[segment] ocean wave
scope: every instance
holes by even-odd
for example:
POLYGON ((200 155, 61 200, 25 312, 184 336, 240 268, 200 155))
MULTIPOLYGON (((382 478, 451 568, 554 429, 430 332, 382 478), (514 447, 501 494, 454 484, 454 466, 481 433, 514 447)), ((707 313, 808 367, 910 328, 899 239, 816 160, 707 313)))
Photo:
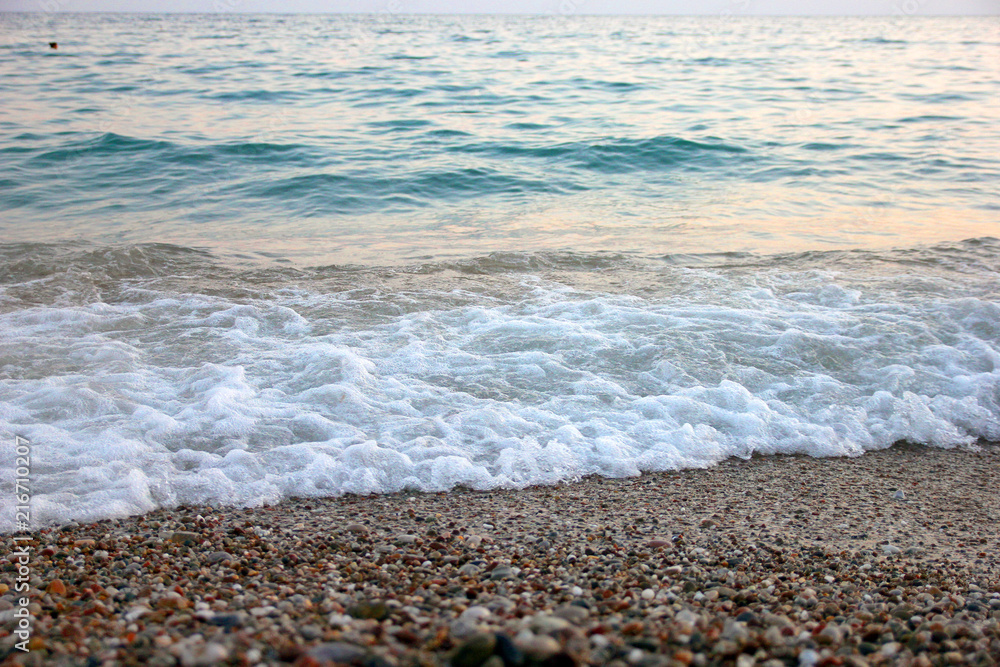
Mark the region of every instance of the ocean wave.
POLYGON ((292 209, 300 216, 334 215, 366 211, 381 211, 394 208, 409 209, 431 206, 436 202, 472 198, 488 195, 556 194, 585 188, 574 183, 525 177, 485 168, 467 168, 454 170, 428 170, 417 175, 387 176, 374 172, 356 171, 352 173, 321 173, 257 181, 251 180, 227 187, 227 192, 244 198, 269 201, 280 207, 292 209))
POLYGON ((982 237, 957 242, 879 251, 862 249, 792 252, 766 255, 752 252, 648 253, 553 251, 500 251, 456 259, 420 261, 385 266, 371 265, 330 265, 275 267, 271 262, 282 259, 280 254, 269 253, 265 259, 222 257, 209 250, 166 243, 117 244, 108 245, 82 241, 55 243, 0 243, 0 285, 34 284, 36 280, 64 275, 81 281, 89 277, 109 281, 178 276, 221 280, 229 282, 288 279, 298 283, 327 279, 332 273, 385 278, 404 274, 423 275, 456 273, 474 275, 514 275, 556 272, 594 272, 611 277, 617 272, 639 272, 654 275, 660 268, 738 271, 764 271, 776 266, 795 271, 835 270, 839 267, 858 275, 887 273, 891 275, 917 270, 923 275, 938 275, 961 281, 963 276, 986 277, 1000 273, 1000 238, 982 237))
POLYGON ((907 40, 886 38, 879 36, 880 37, 862 38, 858 38, 847 40, 846 41, 858 43, 865 43, 887 45, 905 45, 909 43, 907 40))
POLYGON ((262 102, 266 103, 277 102, 285 102, 303 99, 309 97, 309 92, 300 90, 270 90, 259 89, 255 90, 240 90, 206 93, 202 95, 207 99, 225 102, 262 102))
POLYGON ((540 252, 495 252, 488 255, 453 261, 434 262, 420 265, 415 269, 420 273, 433 273, 451 271, 474 275, 487 275, 548 271, 620 269, 632 265, 627 256, 617 253, 540 252))
MULTIPOLYGON (((482 489, 552 483, 591 474, 614 476, 709 465, 727 457, 760 454, 858 455, 902 440, 947 448, 1000 439, 1000 286, 996 238, 943 246, 881 253, 808 253, 772 257, 730 256, 684 264, 599 254, 496 255, 448 267, 272 269, 230 266, 198 250, 175 247, 4 246, 0 307, 0 437, 23 436, 33 442, 33 515, 41 524, 117 516, 183 503, 255 505, 293 496, 446 489, 459 485, 482 489)), ((0 507, 0 530, 12 528, 12 508, 0 507)), ((7 484, 14 468, 4 458, 0 474, 7 484)))
POLYGON ((0 284, 16 285, 58 275, 75 274, 82 278, 98 276, 104 280, 125 280, 178 274, 182 272, 211 270, 216 261, 209 251, 163 243, 106 246, 83 242, 33 243, 0 244, 0 284))
POLYGON ((46 141, 40 147, 12 146, 1 152, 34 153, 26 159, 26 168, 46 170, 53 167, 58 172, 85 163, 93 165, 102 164, 109 169, 120 170, 122 166, 120 159, 126 158, 166 164, 195 164, 215 160, 221 157, 252 158, 265 161, 279 160, 288 164, 315 163, 320 156, 315 148, 302 144, 289 143, 285 144, 260 141, 236 142, 221 142, 208 145, 188 144, 160 139, 146 139, 110 133, 102 133, 96 136, 76 133, 59 138, 59 147, 51 147, 51 140, 36 136, 30 137, 31 141, 46 141))
POLYGON ((521 157, 551 161, 590 171, 613 174, 647 170, 692 169, 730 164, 734 161, 753 159, 753 155, 746 147, 716 139, 692 140, 671 135, 639 139, 619 139, 590 142, 573 142, 541 145, 511 142, 473 143, 450 147, 451 152, 477 154, 500 158, 521 157))

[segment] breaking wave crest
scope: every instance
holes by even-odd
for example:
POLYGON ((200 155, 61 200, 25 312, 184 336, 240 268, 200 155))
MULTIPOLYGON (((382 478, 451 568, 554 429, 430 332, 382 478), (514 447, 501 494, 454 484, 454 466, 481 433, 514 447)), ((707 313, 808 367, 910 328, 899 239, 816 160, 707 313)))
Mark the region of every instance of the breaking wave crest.
MULTIPOLYGON (((761 454, 853 455, 907 441, 947 448, 1000 439, 1000 291, 996 239, 980 239, 959 244, 902 251, 650 258, 566 253, 500 254, 458 262, 391 267, 278 268, 229 264, 199 250, 165 245, 118 247, 24 244, 0 247, 0 437, 19 435, 33 442, 33 515, 42 523, 119 516, 182 503, 262 504, 290 496, 448 489, 460 485, 481 489, 553 483, 592 474, 615 476, 710 465, 727 457, 761 454)), ((10 448, 4 450, 2 482, 13 483, 10 448)), ((0 511, 0 529, 12 529, 13 508, 0 511)))

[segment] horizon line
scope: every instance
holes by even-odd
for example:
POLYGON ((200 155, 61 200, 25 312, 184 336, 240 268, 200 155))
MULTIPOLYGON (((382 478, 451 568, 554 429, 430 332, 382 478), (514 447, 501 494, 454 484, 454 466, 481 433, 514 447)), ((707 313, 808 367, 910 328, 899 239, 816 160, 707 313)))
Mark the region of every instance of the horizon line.
POLYGON ((86 14, 155 15, 198 15, 213 16, 288 15, 317 16, 340 15, 395 17, 418 16, 483 16, 562 17, 596 17, 619 16, 650 17, 712 17, 729 19, 762 17, 781 18, 867 18, 871 17, 908 19, 919 18, 1000 17, 1000 9, 995 13, 943 13, 909 14, 896 12, 864 14, 848 13, 812 13, 806 14, 784 13, 745 13, 727 12, 681 13, 668 12, 660 13, 610 13, 568 13, 546 12, 533 13, 515 12, 400 12, 378 11, 371 12, 337 11, 316 12, 310 11, 202 11, 168 10, 153 11, 145 10, 128 11, 114 10, 53 10, 16 10, 0 9, 0 14, 36 14, 45 15, 62 14, 67 15, 86 14))

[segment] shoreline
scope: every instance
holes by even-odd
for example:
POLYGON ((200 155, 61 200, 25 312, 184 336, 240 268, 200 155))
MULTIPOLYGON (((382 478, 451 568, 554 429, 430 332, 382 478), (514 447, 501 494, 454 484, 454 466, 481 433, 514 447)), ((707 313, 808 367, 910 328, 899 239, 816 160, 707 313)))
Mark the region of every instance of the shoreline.
POLYGON ((509 490, 299 498, 256 509, 186 507, 34 533, 30 599, 34 622, 29 654, 14 650, 11 535, 0 558, 0 655, 7 664, 327 664, 430 665, 605 664, 628 665, 995 664, 1000 655, 1000 445, 990 443, 973 452, 901 444, 852 459, 780 455, 727 460, 713 467, 616 479, 589 477, 574 483, 509 490))

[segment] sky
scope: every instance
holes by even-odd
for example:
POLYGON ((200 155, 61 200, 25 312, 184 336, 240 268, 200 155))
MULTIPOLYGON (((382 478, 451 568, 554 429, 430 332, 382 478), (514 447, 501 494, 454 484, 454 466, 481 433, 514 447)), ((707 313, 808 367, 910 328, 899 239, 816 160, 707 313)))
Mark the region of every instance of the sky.
POLYGON ((98 11, 149 12, 290 12, 335 13, 339 12, 392 14, 433 13, 605 14, 808 15, 881 15, 1000 14, 1000 0, 660 0, 504 0, 500 2, 493 0, 0 0, 0 11, 66 12, 98 11))

